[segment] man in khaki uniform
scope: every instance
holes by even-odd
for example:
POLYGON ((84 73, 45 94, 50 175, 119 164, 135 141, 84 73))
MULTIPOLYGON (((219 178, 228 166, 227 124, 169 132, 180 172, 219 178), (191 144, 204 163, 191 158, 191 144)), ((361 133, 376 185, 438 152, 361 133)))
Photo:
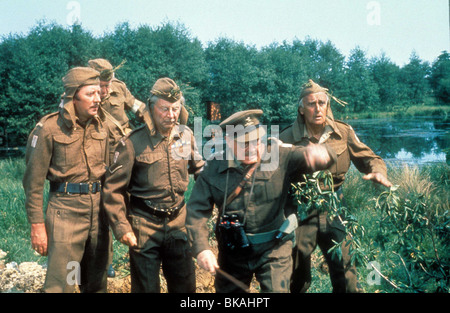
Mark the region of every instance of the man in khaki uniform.
MULTIPOLYGON (((328 169, 332 173, 335 190, 343 201, 341 187, 344 182, 346 174, 352 162, 358 170, 366 174, 363 178, 383 185, 387 187, 392 185, 386 178, 386 166, 382 159, 378 156, 367 146, 359 140, 351 126, 340 121, 334 120, 330 105, 330 96, 327 89, 310 80, 303 87, 301 93, 297 119, 292 125, 281 132, 280 139, 284 142, 300 146, 306 146, 311 143, 325 143, 334 149, 337 155, 337 162, 328 169)), ((300 222, 297 232, 297 244, 294 250, 294 269, 291 287, 291 292, 306 292, 311 283, 310 256, 318 244, 328 264, 333 292, 358 292, 355 266, 351 264, 348 248, 344 243, 342 247, 342 261, 332 256, 329 250, 334 245, 333 240, 340 243, 345 237, 345 227, 337 220, 331 221, 327 218, 326 213, 319 214, 316 211, 300 222)))
MULTIPOLYGON (((101 104, 104 114, 109 114, 114 125, 115 132, 110 132, 110 153, 113 153, 119 141, 123 136, 131 131, 131 127, 129 121, 126 111, 130 111, 135 114, 137 120, 146 124, 149 129, 153 128, 149 110, 145 104, 134 97, 128 89, 125 83, 119 80, 115 76, 115 71, 121 67, 123 63, 114 68, 108 60, 99 58, 88 61, 89 66, 100 72, 101 104)), ((179 118, 179 123, 186 126, 189 115, 184 105, 186 100, 181 95, 181 112, 179 118)))
POLYGON ((180 89, 171 78, 160 78, 153 86, 148 104, 151 112, 151 122, 135 130, 121 140, 114 154, 113 163, 107 172, 103 192, 103 199, 113 233, 117 239, 130 247, 131 287, 133 292, 160 292, 160 283, 159 276, 161 261, 169 292, 195 292, 195 271, 187 240, 185 225, 186 208, 184 197, 189 181, 189 174, 198 174, 204 163, 197 149, 192 131, 186 126, 177 123, 181 108, 180 102, 182 95, 180 89))
POLYGON ((142 120, 143 111, 145 110, 145 103, 138 100, 130 93, 125 83, 119 80, 115 76, 115 71, 122 66, 120 65, 114 69, 109 61, 100 58, 98 59, 93 59, 88 61, 89 66, 101 73, 100 74, 101 100, 101 105, 103 109, 114 117, 119 123, 125 132, 125 133, 129 133, 131 129, 126 111, 130 111, 135 114, 138 120, 142 120))
POLYGON ((242 290, 220 273, 226 272, 248 286, 254 274, 259 282, 262 292, 288 292, 292 268, 292 242, 294 225, 287 227, 290 223, 297 223, 296 216, 286 218, 283 211, 290 182, 290 173, 304 173, 328 167, 336 157, 333 151, 326 147, 317 145, 303 148, 286 145, 273 138, 267 146, 260 142, 266 131, 259 125, 259 117, 264 113, 260 110, 249 110, 235 113, 220 124, 226 134, 227 151, 232 151, 226 157, 221 153, 214 155, 196 181, 188 205, 188 213, 186 223, 191 244, 199 266, 214 274, 220 268, 215 280, 216 292, 241 292, 242 290), (219 218, 216 229, 219 253, 217 261, 208 242, 209 230, 206 222, 211 216, 214 204, 219 208, 219 218))
POLYGON ((106 273, 108 262, 109 232, 104 213, 100 211, 100 201, 101 179, 105 172, 107 156, 107 128, 97 114, 100 103, 99 73, 91 68, 79 67, 70 70, 64 78, 65 96, 59 112, 50 114, 41 119, 29 136, 26 154, 26 169, 23 181, 26 198, 25 204, 29 221, 31 225, 31 241, 33 249, 42 255, 48 255, 48 267, 44 288, 44 292, 73 292, 75 284, 79 284, 81 292, 106 292, 106 273), (44 183, 47 178, 50 182, 50 193, 45 219, 43 211, 43 199, 44 183))

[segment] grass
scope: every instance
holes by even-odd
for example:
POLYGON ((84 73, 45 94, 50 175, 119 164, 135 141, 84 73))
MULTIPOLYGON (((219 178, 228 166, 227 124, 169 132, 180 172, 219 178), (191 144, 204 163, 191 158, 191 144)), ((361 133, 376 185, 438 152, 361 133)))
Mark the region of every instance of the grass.
POLYGON ((7 159, 0 161, 0 173, 2 173, 0 180, 0 249, 7 253, 6 262, 14 261, 18 263, 26 261, 33 261, 41 263, 46 259, 36 254, 31 248, 30 237, 30 228, 28 222, 24 204, 25 200, 22 184, 22 179, 25 169, 25 164, 23 159, 7 159))
MULTIPOLYGON (((423 251, 431 256, 434 252, 434 247, 438 250, 441 261, 450 263, 450 250, 448 246, 448 229, 450 222, 448 216, 444 216, 446 211, 450 210, 450 165, 442 164, 421 167, 411 166, 395 167, 388 165, 389 170, 388 175, 392 182, 399 185, 398 194, 401 199, 421 199, 426 205, 431 222, 438 222, 443 224, 442 238, 437 238, 435 247, 427 239, 416 244, 423 246, 423 251), (448 223, 445 231, 445 223, 448 223)), ((46 258, 35 254, 31 248, 29 227, 24 206, 25 199, 21 181, 25 168, 24 159, 8 159, 0 161, 0 213, 0 249, 7 253, 6 262, 14 261, 20 263, 28 261, 44 263, 46 258)), ((379 223, 384 217, 375 207, 375 199, 384 189, 362 179, 362 175, 353 166, 349 171, 344 187, 344 194, 348 208, 352 209, 360 224, 364 226, 366 230, 364 244, 375 252, 370 259, 381 263, 381 273, 397 281, 419 280, 423 277, 408 277, 408 274, 415 273, 413 268, 403 266, 399 258, 395 255, 394 244, 387 238, 382 245, 374 246, 376 239, 383 235, 380 231, 379 223)), ((309 292, 331 292, 331 286, 327 272, 321 270, 322 258, 318 247, 313 256, 313 280, 309 292)), ((395 292, 396 290, 383 280, 377 285, 368 285, 367 279, 374 270, 357 263, 358 269, 359 281, 366 292, 395 292)), ((119 275, 128 275, 127 256, 128 248, 114 240, 114 254, 113 263, 119 275)), ((414 282, 420 284, 427 291, 433 291, 433 280, 414 282)), ((192 179, 187 194, 188 199, 194 183, 192 179)))
POLYGON ((388 222, 385 212, 381 212, 375 205, 375 201, 382 188, 371 183, 365 182, 360 178, 361 174, 354 169, 349 172, 344 187, 344 193, 348 207, 352 208, 360 224, 364 226, 365 232, 363 243, 370 253, 370 261, 377 261, 381 266, 381 272, 391 279, 397 282, 403 288, 395 289, 382 279, 379 285, 371 285, 367 284, 367 278, 374 270, 370 267, 358 266, 359 281, 363 283, 364 289, 369 292, 396 292, 400 290, 434 292, 439 289, 438 283, 434 281, 433 273, 427 272, 431 268, 438 268, 440 262, 446 273, 447 281, 444 289, 448 290, 449 286, 450 250, 448 246, 450 219, 449 215, 450 203, 450 166, 444 163, 421 167, 404 165, 400 167, 388 166, 388 176, 392 183, 399 186, 397 193, 402 209, 419 207, 425 210, 421 213, 405 210, 409 215, 401 215, 405 226, 398 235, 393 232, 386 232, 385 226, 388 222), (412 235, 407 232, 408 227, 416 227, 412 235), (416 223, 414 213, 420 218, 421 223, 416 223), (406 241, 401 243, 401 238, 406 241), (426 272, 423 266, 427 267, 426 272))
POLYGON ((337 111, 334 113, 337 119, 345 120, 354 119, 386 118, 418 117, 419 116, 439 116, 443 118, 449 118, 450 114, 450 105, 410 105, 412 106, 400 107, 394 107, 389 111, 373 111, 357 113, 343 113, 337 111))

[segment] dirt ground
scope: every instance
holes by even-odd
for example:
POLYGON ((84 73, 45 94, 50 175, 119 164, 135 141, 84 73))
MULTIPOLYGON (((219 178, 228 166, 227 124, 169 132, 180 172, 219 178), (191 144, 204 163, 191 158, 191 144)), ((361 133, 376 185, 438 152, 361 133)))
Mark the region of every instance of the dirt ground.
MULTIPOLYGON (((0 258, 0 293, 18 292, 21 293, 41 293, 44 281, 45 282, 46 268, 34 262, 25 262, 19 265, 15 264, 5 264, 0 258)), ((130 293, 131 289, 131 279, 129 274, 129 263, 124 263, 122 268, 116 268, 116 277, 112 278, 108 278, 108 293, 130 293)), ((215 293, 214 283, 215 277, 201 268, 195 263, 196 269, 196 293, 215 293)), ((318 267, 324 273, 329 272, 323 258, 316 258, 313 256, 312 261, 313 265, 318 267)), ((259 284, 254 278, 250 287, 250 293, 259 293, 259 284)), ((162 293, 167 293, 167 285, 161 270, 160 277, 162 293)), ((217 255, 217 249, 213 248, 214 253, 217 255)))
MULTIPOLYGON (((196 293, 215 293, 214 283, 215 277, 208 272, 202 269, 195 263, 196 269, 196 293)), ((108 293, 129 293, 131 289, 131 280, 129 275, 122 277, 118 277, 112 278, 108 278, 108 293)), ((161 288, 161 293, 167 293, 167 285, 161 270, 160 274, 161 288)), ((259 289, 259 286, 256 280, 254 279, 251 284, 250 288, 250 292, 257 293, 259 289)), ((214 249, 214 253, 217 255, 216 249, 214 249)))

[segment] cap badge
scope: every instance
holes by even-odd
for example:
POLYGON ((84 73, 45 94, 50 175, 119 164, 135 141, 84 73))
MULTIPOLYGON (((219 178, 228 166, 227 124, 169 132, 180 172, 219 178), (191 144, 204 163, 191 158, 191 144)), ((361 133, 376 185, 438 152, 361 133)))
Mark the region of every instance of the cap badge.
POLYGON ((252 125, 254 125, 254 123, 252 119, 250 118, 252 117, 247 117, 245 120, 245 124, 244 126, 246 127, 252 125))

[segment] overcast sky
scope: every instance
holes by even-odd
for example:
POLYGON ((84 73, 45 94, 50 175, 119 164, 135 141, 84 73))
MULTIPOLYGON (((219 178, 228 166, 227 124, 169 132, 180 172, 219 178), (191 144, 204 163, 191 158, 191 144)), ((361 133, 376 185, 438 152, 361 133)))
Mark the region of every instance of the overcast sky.
POLYGON ((407 63, 413 50, 422 60, 433 62, 441 52, 450 50, 449 15, 449 0, 321 0, 315 1, 307 0, 126 0, 80 0, 75 1, 61 0, 0 0, 0 36, 6 36, 10 34, 25 34, 41 19, 67 26, 78 19, 84 28, 97 36, 113 31, 118 23, 128 21, 133 29, 142 24, 156 27, 166 22, 180 22, 190 31, 192 37, 200 40, 206 45, 220 37, 227 37, 259 48, 275 42, 291 41, 295 39, 303 40, 308 37, 325 41, 330 40, 346 57, 356 45, 366 51, 368 57, 378 57, 383 52, 394 62, 401 66, 407 63))

